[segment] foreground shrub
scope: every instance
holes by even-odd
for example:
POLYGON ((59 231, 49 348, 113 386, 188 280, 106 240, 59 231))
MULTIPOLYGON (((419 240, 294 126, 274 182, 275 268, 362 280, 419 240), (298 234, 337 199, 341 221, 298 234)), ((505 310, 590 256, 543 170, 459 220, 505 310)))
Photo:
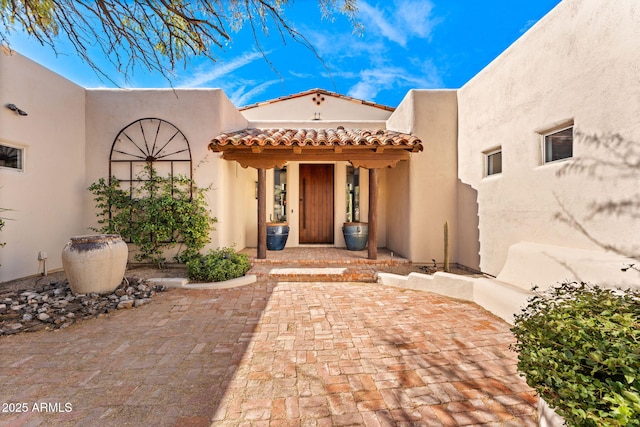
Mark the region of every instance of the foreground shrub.
POLYGON ((563 284, 532 297, 521 313, 515 316, 515 322, 512 330, 518 342, 511 347, 518 352, 518 369, 526 378, 526 382, 571 426, 640 426, 640 292, 605 289, 583 283, 573 283, 563 284))
POLYGON ((210 216, 205 198, 205 189, 196 186, 192 179, 181 176, 160 176, 150 162, 136 178, 139 185, 130 189, 122 188, 118 179, 112 176, 110 180, 100 179, 89 187, 94 196, 98 211, 98 223, 102 226, 91 230, 103 233, 120 234, 124 240, 137 246, 138 252, 135 256, 136 261, 154 262, 160 266, 165 262, 164 251, 179 243, 184 244, 185 249, 175 257, 178 262, 184 262, 197 254, 210 240, 209 234, 217 220, 210 216))
POLYGON ((245 254, 238 253, 232 248, 221 248, 211 251, 207 254, 193 257, 187 262, 187 270, 189 279, 197 281, 208 282, 214 282, 228 280, 243 276, 251 267, 249 257, 245 254))

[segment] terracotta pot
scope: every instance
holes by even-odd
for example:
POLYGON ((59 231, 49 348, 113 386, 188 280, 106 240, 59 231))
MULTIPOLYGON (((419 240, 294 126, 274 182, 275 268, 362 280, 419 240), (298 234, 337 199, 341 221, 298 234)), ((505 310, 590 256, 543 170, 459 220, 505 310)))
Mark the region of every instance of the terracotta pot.
POLYGON ((114 291, 123 280, 128 256, 128 247, 119 235, 101 234, 99 235, 91 235, 71 237, 69 242, 64 247, 62 253, 62 261, 64 270, 72 292, 77 294, 96 293, 109 293, 114 291))

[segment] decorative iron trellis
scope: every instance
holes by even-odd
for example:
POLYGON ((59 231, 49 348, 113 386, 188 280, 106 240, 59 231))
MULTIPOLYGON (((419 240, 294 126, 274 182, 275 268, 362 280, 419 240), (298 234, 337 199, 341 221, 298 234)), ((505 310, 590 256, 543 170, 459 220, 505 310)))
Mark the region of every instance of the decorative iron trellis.
MULTIPOLYGON (((176 126, 169 122, 158 118, 141 118, 124 127, 117 135, 112 145, 109 162, 109 181, 114 177, 123 185, 129 187, 129 194, 133 197, 134 191, 140 188, 146 180, 140 177, 145 167, 151 166, 158 176, 168 176, 175 177, 180 175, 192 179, 192 157, 189 143, 186 137, 176 126)), ((192 194, 193 188, 189 188, 192 194)))
POLYGON ((184 175, 192 180, 192 160, 190 146, 186 136, 174 125, 167 121, 157 118, 144 118, 135 121, 123 128, 118 134, 113 142, 110 154, 109 177, 115 176, 120 182, 128 182, 132 190, 135 182, 140 182, 138 175, 144 167, 151 163, 159 175, 170 176, 184 175))

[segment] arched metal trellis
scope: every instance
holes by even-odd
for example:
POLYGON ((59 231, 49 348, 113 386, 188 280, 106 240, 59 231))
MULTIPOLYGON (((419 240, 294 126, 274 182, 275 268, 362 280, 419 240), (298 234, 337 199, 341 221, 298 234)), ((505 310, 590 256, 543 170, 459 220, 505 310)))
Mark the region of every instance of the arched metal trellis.
POLYGON ((192 160, 190 146, 186 136, 174 125, 167 121, 157 118, 142 118, 131 123, 120 131, 113 142, 110 154, 109 177, 115 177, 124 185, 128 184, 131 190, 141 181, 140 177, 145 167, 151 165, 160 176, 175 176, 182 175, 192 180, 192 160))
MULTIPOLYGON (((164 120, 157 118, 142 118, 131 123, 120 131, 113 142, 110 154, 109 171, 109 180, 115 177, 122 187, 127 187, 132 198, 144 188, 144 182, 150 178, 150 174, 146 167, 151 167, 156 176, 167 177, 175 177, 180 176, 188 178, 192 183, 192 159, 189 143, 185 135, 174 125, 164 120)), ((130 236, 123 236, 129 241, 130 236)), ((188 191, 194 191, 191 186, 188 191)))

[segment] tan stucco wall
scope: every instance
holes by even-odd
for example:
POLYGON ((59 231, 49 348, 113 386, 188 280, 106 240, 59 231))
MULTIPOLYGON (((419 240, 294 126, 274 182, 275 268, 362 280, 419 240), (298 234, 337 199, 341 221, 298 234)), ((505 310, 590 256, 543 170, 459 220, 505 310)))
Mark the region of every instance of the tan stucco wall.
POLYGON ((416 262, 430 262, 434 259, 441 264, 444 257, 444 222, 449 221, 450 262, 457 262, 458 234, 457 165, 457 109, 456 92, 452 90, 411 90, 387 122, 387 129, 410 133, 419 137, 422 141, 424 152, 412 154, 409 162, 403 162, 388 171, 387 182, 389 189, 387 193, 387 247, 416 262))
POLYGON ((0 168, 0 207, 14 210, 0 215, 10 218, 0 234, 0 241, 6 242, 6 246, 0 249, 0 282, 40 273, 44 270, 37 258, 40 251, 48 253, 47 270, 62 269, 61 251, 70 236, 83 233, 84 160, 85 90, 23 56, 16 54, 8 57, 0 51, 0 142, 24 148, 24 173, 0 168), (11 103, 27 112, 29 116, 20 116, 4 107, 11 103))
MULTIPOLYGON (((640 96, 640 52, 637 42, 640 38, 640 4, 635 0, 606 1, 602 0, 565 0, 459 91, 459 154, 458 169, 461 181, 478 191, 481 269, 489 274, 498 275, 506 261, 510 247, 520 242, 532 242, 561 247, 602 251, 611 245, 623 252, 640 252, 637 199, 640 174, 636 161, 640 153, 640 96), (572 160, 542 165, 540 132, 572 119, 575 125, 574 156, 572 160), (502 145, 503 173, 489 178, 483 178, 483 151, 502 145), (557 214, 568 214, 575 218, 582 231, 557 219, 557 214), (608 203, 630 200, 632 205, 607 209, 608 203), (610 134, 620 134, 622 143, 615 146, 604 146, 612 141, 610 134), (566 174, 560 173, 570 165, 595 167, 577 168, 566 174), (605 208, 603 214, 593 214, 595 206, 605 208)), ((565 265, 565 278, 590 279, 594 277, 575 277, 575 265, 565 265)), ((548 258, 548 263, 556 264, 566 261, 548 258)), ((538 259, 538 269, 545 270, 545 264, 538 259)))
MULTIPOLYGON (((219 154, 208 151, 207 146, 212 138, 224 130, 245 128, 247 123, 220 89, 189 90, 116 90, 92 89, 87 91, 87 153, 86 158, 87 170, 85 188, 100 178, 108 176, 109 154, 114 140, 119 132, 130 123, 141 118, 160 118, 173 124, 184 134, 189 142, 192 154, 194 179, 200 187, 211 187, 206 194, 211 214, 218 219, 210 247, 237 245, 238 250, 244 247, 246 238, 245 218, 256 208, 250 183, 255 181, 255 171, 242 169, 236 163, 222 160, 219 154)), ((85 192, 85 227, 96 225, 94 204, 91 193, 85 192)))
POLYGON ((325 99, 318 104, 314 101, 315 93, 302 96, 280 100, 276 102, 265 103, 255 107, 242 110, 242 114, 250 121, 271 120, 300 120, 307 121, 317 119, 324 121, 347 120, 385 120, 391 115, 392 111, 374 106, 365 104, 358 101, 327 95, 321 95, 325 99))

